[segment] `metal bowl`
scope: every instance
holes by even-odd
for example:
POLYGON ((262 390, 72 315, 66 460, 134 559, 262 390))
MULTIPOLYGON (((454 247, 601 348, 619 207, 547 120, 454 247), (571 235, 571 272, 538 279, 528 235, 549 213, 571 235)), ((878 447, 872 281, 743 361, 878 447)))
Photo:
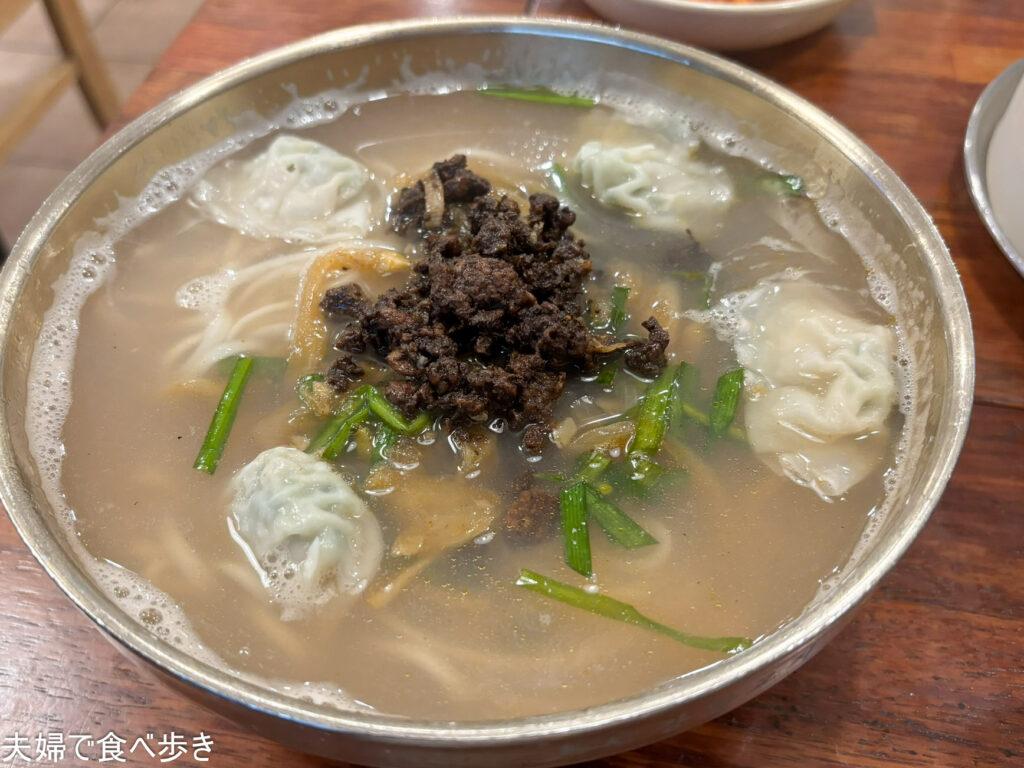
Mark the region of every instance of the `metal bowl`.
POLYGON ((414 21, 339 30, 247 60, 180 93, 127 126, 93 154, 58 187, 29 224, 12 252, 0 285, 0 399, 0 495, 24 541, 63 591, 109 636, 185 694, 296 749, 378 766, 557 765, 627 750, 703 723, 750 699, 799 667, 826 643, 912 542, 940 497, 964 440, 973 394, 974 358, 968 310, 955 268, 930 218, 906 187, 878 157, 835 121, 783 88, 735 64, 700 51, 649 37, 588 24, 503 18, 480 18, 448 21, 414 21), (246 110, 275 113, 292 97, 281 84, 295 84, 303 95, 337 87, 336 72, 365 73, 367 89, 390 87, 400 73, 469 62, 482 62, 498 82, 524 57, 538 62, 554 56, 583 71, 632 78, 715 105, 734 117, 739 131, 771 145, 781 165, 820 180, 877 234, 871 250, 896 289, 900 319, 912 332, 920 407, 910 432, 911 449, 891 498, 892 508, 854 563, 798 617, 745 652, 632 697, 589 709, 501 722, 431 722, 325 709, 274 693, 202 663, 161 640, 121 610, 88 578, 73 556, 40 488, 24 429, 27 371, 42 316, 52 300, 51 284, 67 267, 71 242, 117 205, 117 195, 136 195, 157 170, 184 159, 237 130, 229 118, 246 110))
POLYGON ((987 160, 990 142, 997 126, 1006 112, 1015 91, 1024 76, 1024 58, 1011 65, 986 87, 973 108, 967 127, 964 144, 964 165, 969 190, 975 206, 994 240, 1020 275, 1024 277, 1024 253, 1019 253, 1004 232, 995 216, 988 193, 987 160))

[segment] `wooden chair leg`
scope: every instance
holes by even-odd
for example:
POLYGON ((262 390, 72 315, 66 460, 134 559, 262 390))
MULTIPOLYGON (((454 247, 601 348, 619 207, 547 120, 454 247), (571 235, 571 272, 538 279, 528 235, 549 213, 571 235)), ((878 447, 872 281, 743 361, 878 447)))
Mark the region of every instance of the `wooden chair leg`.
POLYGON ((120 109, 118 94, 106 67, 99 54, 89 26, 76 0, 43 0, 55 32, 66 55, 75 63, 79 84, 90 109, 101 128, 106 128, 118 117, 120 109))

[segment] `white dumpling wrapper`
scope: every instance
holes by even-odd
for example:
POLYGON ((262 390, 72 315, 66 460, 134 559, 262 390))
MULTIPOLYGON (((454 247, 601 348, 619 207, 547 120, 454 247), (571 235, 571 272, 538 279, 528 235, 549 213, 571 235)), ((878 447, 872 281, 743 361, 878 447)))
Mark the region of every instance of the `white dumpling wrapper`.
POLYGON ((696 144, 673 145, 668 151, 649 143, 632 146, 610 146, 594 140, 583 145, 575 157, 574 168, 580 175, 582 182, 603 205, 624 209, 637 215, 645 225, 658 229, 683 230, 690 228, 707 229, 707 221, 719 218, 732 204, 734 197, 733 187, 725 168, 693 159, 696 144))
POLYGON ((362 500, 328 463, 292 447, 275 447, 262 452, 232 479, 233 498, 230 508, 234 529, 241 538, 259 569, 265 585, 284 610, 284 619, 298 616, 338 595, 356 595, 364 590, 379 568, 383 552, 383 539, 377 519, 362 500))
POLYGON ((290 135, 282 135, 275 139, 263 153, 244 161, 230 159, 209 170, 193 192, 193 200, 205 213, 221 223, 251 236, 307 242, 323 242, 343 237, 359 237, 370 229, 371 206, 367 188, 370 178, 368 169, 358 162, 318 142, 290 135))
POLYGON ((881 460, 886 449, 887 421, 897 397, 897 385, 894 373, 895 337, 891 328, 854 318, 840 309, 842 303, 834 292, 813 283, 800 281, 763 284, 751 291, 733 296, 728 314, 736 319, 734 342, 738 362, 748 371, 745 416, 747 433, 753 448, 785 475, 827 498, 841 495, 866 477, 881 460))

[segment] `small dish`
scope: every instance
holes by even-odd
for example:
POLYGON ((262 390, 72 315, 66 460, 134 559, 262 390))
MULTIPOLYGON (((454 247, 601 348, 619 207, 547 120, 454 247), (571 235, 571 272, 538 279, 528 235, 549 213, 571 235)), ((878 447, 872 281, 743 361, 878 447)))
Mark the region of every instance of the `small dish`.
POLYGON ((991 235, 1018 273, 1024 276, 1024 254, 1018 251, 1002 229, 994 214, 988 192, 987 169, 989 146, 994 133, 1005 113, 1016 89, 1024 77, 1024 58, 1011 65, 986 87, 973 108, 968 124, 964 144, 964 159, 966 180, 974 204, 991 235))
POLYGON ((718 50, 742 50, 760 48, 787 42, 811 33, 827 25, 849 4, 850 0, 753 0, 749 2, 735 2, 731 0, 585 0, 593 9, 606 18, 628 27, 672 38, 703 47, 718 50))

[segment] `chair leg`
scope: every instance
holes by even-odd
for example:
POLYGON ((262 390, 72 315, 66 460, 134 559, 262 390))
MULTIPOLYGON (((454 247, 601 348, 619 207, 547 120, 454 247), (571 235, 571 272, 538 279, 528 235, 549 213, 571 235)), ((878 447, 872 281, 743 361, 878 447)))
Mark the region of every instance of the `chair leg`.
POLYGON ((59 42, 65 53, 76 65, 78 80, 88 105, 100 127, 106 129, 120 114, 119 100, 116 89, 100 56, 88 24, 76 0, 43 0, 59 42))

